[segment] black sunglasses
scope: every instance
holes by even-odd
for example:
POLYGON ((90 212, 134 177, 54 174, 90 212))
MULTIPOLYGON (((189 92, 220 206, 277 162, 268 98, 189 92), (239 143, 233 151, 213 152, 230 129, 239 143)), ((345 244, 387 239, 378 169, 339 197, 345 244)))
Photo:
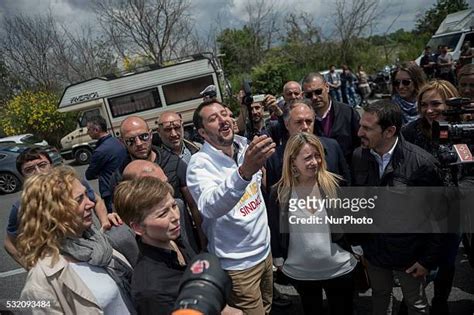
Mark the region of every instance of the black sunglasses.
POLYGON ((409 86, 412 82, 413 81, 409 79, 397 80, 399 79, 395 80, 394 81, 395 86, 399 86, 401 82, 404 86, 409 86))
POLYGON ((136 136, 125 139, 124 141, 127 146, 132 146, 135 144, 137 136, 141 141, 148 141, 150 138, 150 133, 146 132, 148 133, 143 133, 136 136))
POLYGON ((304 94, 306 98, 311 98, 313 95, 317 95, 318 96, 322 94, 323 93, 323 89, 321 87, 320 89, 316 89, 311 91, 305 92, 304 94))

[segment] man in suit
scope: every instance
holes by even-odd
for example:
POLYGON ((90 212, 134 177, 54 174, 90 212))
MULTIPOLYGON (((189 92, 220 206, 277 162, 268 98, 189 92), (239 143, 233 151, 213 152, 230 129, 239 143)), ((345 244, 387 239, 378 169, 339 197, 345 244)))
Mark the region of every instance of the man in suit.
POLYGON ((359 121, 360 117, 355 109, 346 104, 331 100, 329 93, 330 88, 323 75, 319 73, 309 73, 303 80, 303 92, 304 98, 309 99, 316 115, 316 118, 314 131, 316 135, 323 136, 335 139, 340 145, 347 163, 351 164, 352 153, 360 144, 360 140, 357 135, 359 127, 359 121))
MULTIPOLYGON (((314 128, 315 114, 309 102, 305 100, 296 100, 289 104, 288 109, 283 116, 285 127, 290 137, 301 132, 308 132, 312 133, 314 128)), ((348 184, 351 181, 350 172, 340 147, 335 140, 325 137, 319 137, 325 151, 328 170, 334 173, 341 175, 348 184)), ((283 157, 287 139, 284 139, 283 143, 277 146, 276 151, 267 161, 266 166, 266 190, 269 190, 272 185, 276 184, 281 177, 282 173, 283 157)))

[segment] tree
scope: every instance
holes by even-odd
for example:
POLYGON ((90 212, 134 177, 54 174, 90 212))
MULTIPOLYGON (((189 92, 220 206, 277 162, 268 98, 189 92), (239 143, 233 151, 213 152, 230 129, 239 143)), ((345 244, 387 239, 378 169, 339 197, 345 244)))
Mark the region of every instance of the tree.
POLYGON ((380 15, 378 11, 378 4, 379 0, 362 0, 356 1, 336 0, 335 4, 336 6, 335 19, 334 23, 341 43, 340 44, 341 61, 346 64, 349 64, 353 62, 353 58, 352 54, 353 48, 353 41, 363 35, 370 30, 380 15))
POLYGON ((54 38, 58 36, 54 20, 50 14, 43 16, 38 16, 28 17, 23 15, 19 15, 11 17, 6 16, 3 23, 4 29, 4 35, 2 39, 2 49, 6 64, 10 71, 18 75, 22 79, 22 85, 27 86, 39 86, 46 89, 57 89, 58 85, 52 65, 54 58, 54 53, 53 48, 54 38))
POLYGON ((65 26, 61 26, 61 36, 55 37, 53 48, 55 59, 51 62, 56 72, 64 83, 69 84, 100 76, 118 71, 117 62, 117 57, 113 54, 112 47, 102 38, 94 34, 95 31, 89 26, 84 26, 80 32, 74 34, 67 30, 65 26))
POLYGON ((6 69, 15 79, 19 88, 45 90, 60 92, 65 85, 103 75, 116 70, 116 59, 107 43, 93 35, 93 31, 90 27, 82 29, 82 34, 74 34, 58 23, 51 14, 30 16, 19 15, 5 18, 3 22, 5 34, 0 40, 6 69))
POLYGON ((316 62, 321 61, 321 48, 323 48, 322 44, 321 28, 315 24, 314 19, 312 16, 306 13, 301 13, 298 15, 290 12, 285 21, 286 34, 283 34, 282 39, 284 48, 280 52, 287 58, 300 67, 304 67, 312 65, 316 62))
POLYGON ((417 15, 417 20, 415 28, 417 34, 427 34, 430 36, 434 34, 442 22, 448 14, 467 9, 469 8, 469 4, 464 0, 439 0, 432 7, 423 14, 417 15))
POLYGON ((232 75, 239 73, 249 73, 252 67, 256 65, 260 60, 262 52, 263 38, 258 37, 249 27, 245 26, 241 29, 226 29, 219 34, 217 38, 217 42, 219 46, 219 50, 223 55, 223 65, 227 74, 232 75))
POLYGON ((99 18, 100 23, 105 33, 119 55, 123 58, 127 56, 136 56, 147 59, 151 62, 161 64, 170 59, 185 54, 192 35, 193 23, 189 10, 190 6, 189 0, 125 0, 121 1, 109 0, 96 0, 93 7, 99 18))
POLYGON ((262 40, 263 44, 257 40, 254 44, 254 51, 257 51, 261 49, 269 50, 276 39, 276 35, 279 30, 279 26, 281 18, 279 13, 281 10, 277 2, 270 0, 248 0, 245 6, 245 10, 248 17, 248 21, 246 25, 254 34, 254 39, 262 40))
POLYGON ((289 71, 289 61, 282 57, 272 56, 257 66, 252 69, 251 78, 252 76, 253 88, 260 93, 269 93, 275 95, 281 93, 282 87, 289 79, 288 77, 289 71))
POLYGON ((57 111, 58 97, 55 93, 41 91, 35 92, 29 91, 25 91, 10 100, 2 110, 0 118, 0 126, 6 135, 12 135, 26 133, 34 133, 45 139, 51 144, 58 145, 61 138, 67 131, 74 129, 75 121, 75 114, 69 113, 61 113, 57 111))

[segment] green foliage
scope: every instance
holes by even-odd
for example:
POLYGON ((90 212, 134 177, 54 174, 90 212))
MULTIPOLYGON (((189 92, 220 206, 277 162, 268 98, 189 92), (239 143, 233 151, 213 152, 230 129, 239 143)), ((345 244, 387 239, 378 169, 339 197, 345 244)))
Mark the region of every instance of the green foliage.
POLYGON ((289 81, 288 76, 290 65, 289 61, 283 57, 270 56, 272 57, 267 58, 260 64, 252 69, 251 75, 254 89, 257 93, 269 93, 274 95, 281 92, 281 89, 285 82, 289 81))
POLYGON ((225 55, 222 59, 226 72, 230 75, 241 73, 249 73, 252 67, 257 64, 260 60, 263 49, 263 39, 259 37, 248 27, 245 26, 241 29, 226 29, 219 34, 217 38, 217 44, 218 42, 220 52, 225 55))
POLYGON ((448 14, 467 9, 469 8, 469 4, 464 0, 438 0, 436 4, 422 15, 417 16, 418 20, 416 24, 416 33, 421 34, 426 34, 431 35, 435 33, 441 23, 448 14))
POLYGON ((45 139, 51 144, 57 146, 62 136, 68 132, 74 129, 76 115, 72 113, 61 113, 57 111, 58 96, 53 93, 45 91, 25 91, 10 100, 2 110, 0 121, 0 126, 6 135, 13 135, 25 133, 33 133, 45 139))

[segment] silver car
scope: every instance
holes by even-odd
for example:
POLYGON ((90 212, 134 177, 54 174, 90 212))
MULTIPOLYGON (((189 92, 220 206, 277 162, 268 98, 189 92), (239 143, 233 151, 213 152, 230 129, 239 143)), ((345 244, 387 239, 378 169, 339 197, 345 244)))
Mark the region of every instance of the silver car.
MULTIPOLYGON (((32 145, 4 143, 0 143, 0 193, 12 193, 21 189, 23 177, 18 171, 16 167, 16 160, 20 153, 29 148, 38 146, 36 145, 32 145)), ((55 166, 62 163, 62 158, 56 149, 51 146, 42 146, 50 157, 55 166)))

